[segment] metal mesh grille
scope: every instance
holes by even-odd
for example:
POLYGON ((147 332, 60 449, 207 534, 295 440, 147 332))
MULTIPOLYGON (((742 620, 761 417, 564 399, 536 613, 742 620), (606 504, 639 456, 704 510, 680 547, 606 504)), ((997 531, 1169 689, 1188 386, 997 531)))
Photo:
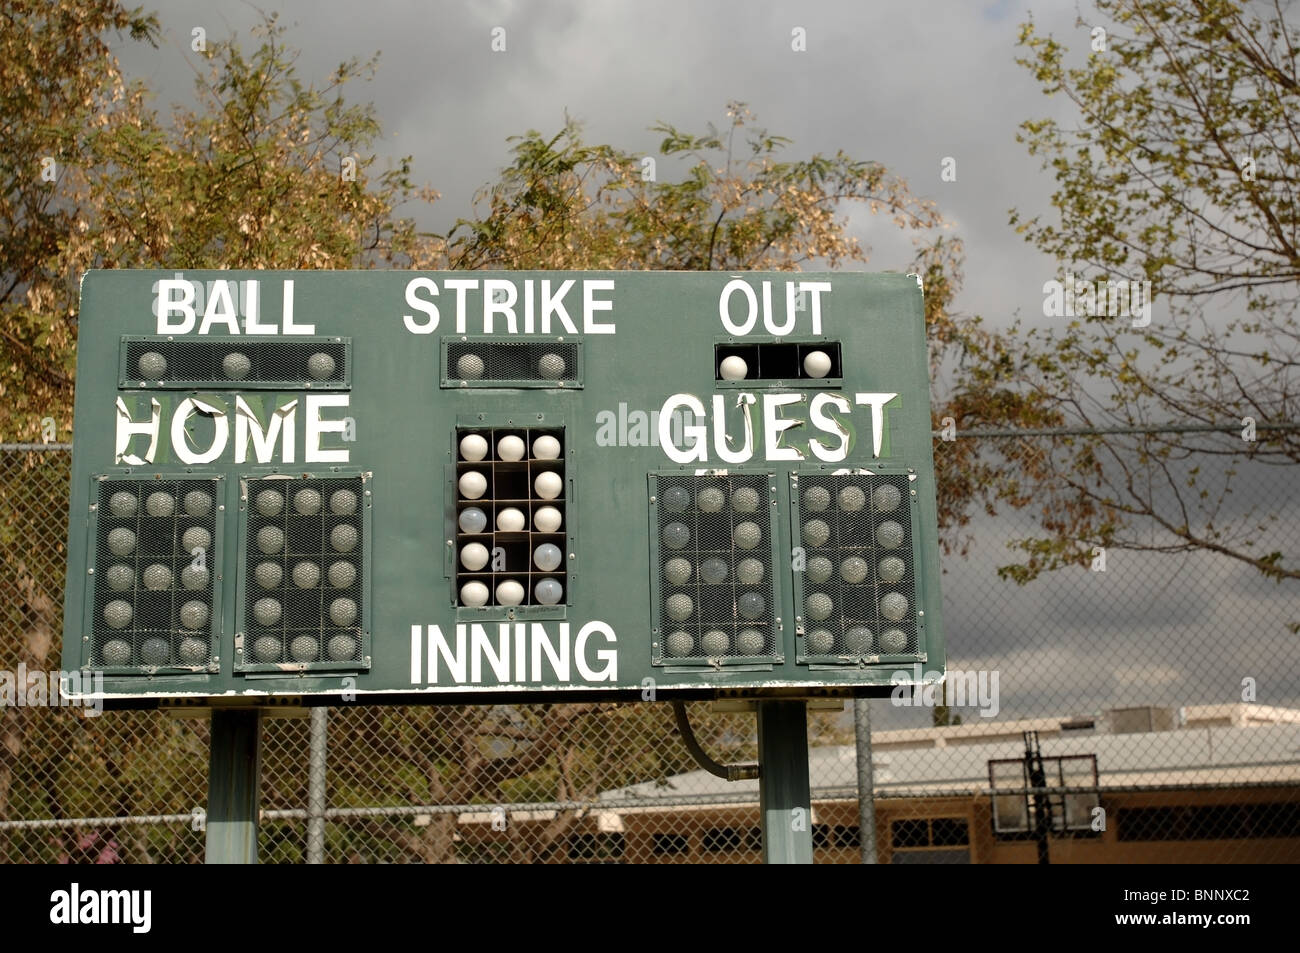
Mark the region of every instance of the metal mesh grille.
POLYGON ((778 644, 775 636, 770 492, 767 473, 734 474, 660 476, 656 481, 657 524, 654 565, 660 577, 655 625, 659 632, 660 660, 773 655, 778 644))
POLYGON ((217 481, 211 478, 167 480, 106 479, 99 482, 94 566, 92 639, 94 663, 111 672, 173 667, 192 669, 207 668, 213 657, 213 566, 219 565, 216 549, 216 516, 220 502, 217 481))
POLYGON ((557 341, 539 341, 460 340, 447 343, 446 364, 443 371, 444 384, 450 386, 490 386, 503 381, 541 387, 570 386, 580 383, 578 362, 580 349, 577 343, 557 341))
POLYGON ((244 598, 244 633, 242 656, 244 667, 289 665, 295 669, 321 662, 333 667, 361 662, 363 649, 365 550, 363 513, 367 494, 360 477, 265 479, 248 482, 244 598))
POLYGON ((913 655, 918 652, 910 486, 906 475, 835 474, 792 474, 794 525, 797 609, 805 656, 845 657, 913 655))
POLYGON ((240 340, 235 338, 170 340, 160 339, 124 340, 125 362, 120 383, 125 387, 158 384, 175 387, 196 383, 237 383, 241 386, 264 384, 288 384, 323 388, 343 386, 347 380, 350 343, 339 338, 294 340, 240 340))
POLYGON ((565 461, 565 435, 562 428, 478 428, 457 430, 456 503, 456 590, 458 604, 466 607, 499 606, 552 606, 565 604, 568 594, 567 483, 565 461))

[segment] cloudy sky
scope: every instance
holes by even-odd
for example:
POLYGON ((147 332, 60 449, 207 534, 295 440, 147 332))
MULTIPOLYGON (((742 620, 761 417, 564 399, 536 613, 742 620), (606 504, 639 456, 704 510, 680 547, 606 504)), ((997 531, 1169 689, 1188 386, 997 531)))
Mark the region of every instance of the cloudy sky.
MULTIPOLYGON (((322 81, 344 59, 380 52, 377 78, 351 95, 374 102, 385 130, 381 156, 414 156, 414 177, 444 196, 422 225, 440 231, 471 210, 471 196, 508 162, 508 136, 532 129, 554 134, 568 114, 584 122, 587 139, 653 155, 659 138, 647 128, 659 120, 693 132, 723 121, 727 101, 743 100, 770 131, 793 139, 792 155, 843 150, 854 157, 881 162, 921 196, 933 199, 967 246, 966 283, 957 306, 1000 325, 1017 315, 1042 324, 1043 284, 1057 273, 1054 263, 1032 249, 1008 226, 1008 209, 1047 214, 1052 180, 1015 140, 1018 124, 1031 117, 1069 117, 1066 100, 1045 98, 1028 72, 1014 63, 1019 24, 1030 17, 1084 58, 1090 27, 1075 24, 1089 9, 1059 0, 898 0, 790 2, 521 2, 427 3, 414 0, 333 0, 267 3, 259 8, 280 13, 304 79, 322 81), (956 159, 956 182, 940 180, 944 157, 956 159), (806 51, 792 50, 794 30, 804 30, 806 51), (504 29, 505 51, 492 50, 495 29, 504 29)), ((1139 554, 1112 555, 1106 573, 1062 573, 1022 590, 995 581, 993 569, 1007 560, 1002 544, 1025 518, 976 521, 981 541, 970 561, 951 568, 944 597, 952 665, 1002 670, 1002 717, 1090 711, 1107 705, 1223 703, 1239 700, 1241 677, 1257 677, 1261 703, 1300 704, 1300 652, 1283 624, 1295 615, 1295 587, 1280 588, 1235 565, 1205 555, 1157 559, 1139 554)), ((185 98, 192 82, 190 41, 197 26, 212 40, 236 32, 246 38, 262 14, 249 3, 173 0, 161 5, 162 49, 118 44, 126 73, 166 92, 158 106, 185 98)), ((888 222, 858 211, 851 220, 853 233, 874 250, 870 269, 902 268, 910 258, 910 243, 888 222)), ((929 715, 878 709, 882 726, 926 723, 929 715)), ((1296 497, 1272 476, 1261 498, 1296 497)), ((1295 505, 1290 506, 1281 538, 1294 549, 1295 505)))
MULTIPOLYGON (((588 139, 653 154, 661 137, 648 130, 658 120, 701 133, 709 122, 722 123, 729 100, 747 102, 763 127, 793 140, 792 155, 842 150, 857 158, 878 161, 908 182, 916 194, 933 199, 968 246, 965 308, 996 321, 1017 311, 1041 315, 1043 282, 1056 273, 1051 261, 1031 250, 1007 225, 1009 208, 1046 211, 1051 182, 1014 138, 1023 119, 1058 114, 1063 105, 1041 95, 1028 71, 1014 65, 1018 25, 1031 14, 1039 25, 1086 49, 1087 30, 1076 26, 1075 4, 937 0, 852 2, 493 2, 471 3, 329 0, 262 4, 290 27, 286 39, 301 50, 300 73, 320 81, 345 58, 380 53, 377 77, 351 95, 373 99, 386 132, 380 155, 413 155, 415 177, 444 195, 427 224, 440 231, 470 211, 472 194, 509 161, 506 137, 532 129, 554 133, 568 114, 583 121, 588 139), (943 158, 956 159, 957 181, 940 181, 943 158), (794 30, 803 29, 807 51, 792 50, 794 30), (505 51, 493 51, 493 30, 504 29, 505 51)), ((160 105, 186 97, 193 75, 185 61, 196 26, 215 39, 236 32, 245 38, 261 16, 251 3, 172 0, 160 6, 165 38, 159 51, 121 43, 120 56, 127 73, 167 93, 160 105)), ((904 268, 911 246, 893 225, 858 209, 851 219, 854 234, 875 251, 869 268, 904 268)))

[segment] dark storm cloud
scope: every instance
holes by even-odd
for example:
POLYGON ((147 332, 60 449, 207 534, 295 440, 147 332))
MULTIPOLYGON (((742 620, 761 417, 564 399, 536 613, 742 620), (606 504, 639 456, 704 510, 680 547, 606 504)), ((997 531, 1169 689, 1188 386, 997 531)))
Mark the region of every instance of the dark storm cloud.
MULTIPOLYGON (((653 153, 660 137, 646 128, 660 119, 694 132, 722 119, 728 100, 746 101, 769 131, 793 138, 792 156, 837 150, 884 163, 922 196, 933 198, 968 244, 966 306, 999 323, 1018 309, 1041 317, 1042 283, 1055 273, 1051 262, 1031 249, 1007 227, 1007 209, 1016 205, 1039 211, 1050 193, 1050 180, 1013 140, 1017 124, 1032 116, 1060 114, 1063 106, 1040 95, 1029 74, 1012 63, 1017 26, 1029 9, 1022 3, 893 2, 889 3, 658 3, 654 4, 338 2, 264 4, 290 27, 285 40, 300 50, 301 75, 321 82, 344 59, 381 52, 377 78, 351 95, 375 101, 386 132, 380 156, 413 155, 415 176, 445 197, 421 224, 440 231, 471 210, 470 199, 509 159, 506 137, 532 129, 554 133, 567 113, 585 122, 588 139, 653 153), (957 182, 940 182, 941 161, 951 155, 957 162, 957 182), (492 28, 505 28, 506 52, 492 52, 492 28), (806 53, 790 49, 795 28, 806 31, 806 53)), ((148 78, 165 103, 186 97, 194 73, 186 64, 192 27, 203 26, 212 40, 236 30, 246 40, 259 15, 251 4, 177 0, 160 11, 167 39, 161 51, 118 46, 128 74, 148 78)), ((870 268, 903 268, 911 258, 910 241, 885 219, 856 208, 849 213, 853 231, 876 250, 870 268)), ((1074 27, 1074 4, 1034 4, 1038 25, 1083 45, 1088 33, 1074 27)))

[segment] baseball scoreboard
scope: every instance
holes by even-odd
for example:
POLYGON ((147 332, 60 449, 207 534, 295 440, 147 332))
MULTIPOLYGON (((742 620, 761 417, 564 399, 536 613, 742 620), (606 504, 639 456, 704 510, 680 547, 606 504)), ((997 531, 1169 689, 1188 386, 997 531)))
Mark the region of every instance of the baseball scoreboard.
POLYGON ((236 697, 269 704, 286 697, 328 703, 881 694, 922 672, 936 679, 944 668, 924 307, 918 278, 899 274, 602 272, 92 272, 82 280, 63 661, 110 706, 236 697))

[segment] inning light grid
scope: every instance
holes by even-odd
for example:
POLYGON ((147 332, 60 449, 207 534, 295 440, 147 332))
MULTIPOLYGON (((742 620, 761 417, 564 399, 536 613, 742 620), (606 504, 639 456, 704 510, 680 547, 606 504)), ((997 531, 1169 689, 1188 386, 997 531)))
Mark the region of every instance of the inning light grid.
POLYGON ((366 666, 367 567, 369 491, 366 479, 361 475, 289 478, 270 476, 245 481, 242 598, 240 609, 241 631, 236 641, 236 670, 247 671, 359 669, 366 666))
POLYGON ((547 607, 564 607, 569 595, 568 501, 572 487, 567 477, 565 430, 556 426, 528 428, 505 426, 501 427, 460 427, 455 430, 455 482, 456 512, 454 590, 456 605, 467 609, 535 607, 538 612, 547 607))
POLYGON ((160 670, 193 671, 213 670, 217 662, 214 650, 219 627, 217 567, 220 563, 221 477, 134 478, 123 476, 101 476, 92 508, 94 549, 88 638, 93 643, 89 662, 107 672, 118 674, 151 674, 160 670))
POLYGON ((767 659, 778 655, 780 623, 773 557, 773 490, 768 472, 728 472, 708 474, 662 473, 650 476, 651 512, 652 623, 655 633, 652 662, 659 665, 708 664, 714 661, 767 659))
POLYGON ((818 661, 855 663, 866 656, 916 656, 919 652, 918 604, 913 541, 913 491, 906 473, 828 473, 820 470, 791 473, 792 535, 796 546, 794 571, 797 632, 801 640, 801 656, 818 661))

